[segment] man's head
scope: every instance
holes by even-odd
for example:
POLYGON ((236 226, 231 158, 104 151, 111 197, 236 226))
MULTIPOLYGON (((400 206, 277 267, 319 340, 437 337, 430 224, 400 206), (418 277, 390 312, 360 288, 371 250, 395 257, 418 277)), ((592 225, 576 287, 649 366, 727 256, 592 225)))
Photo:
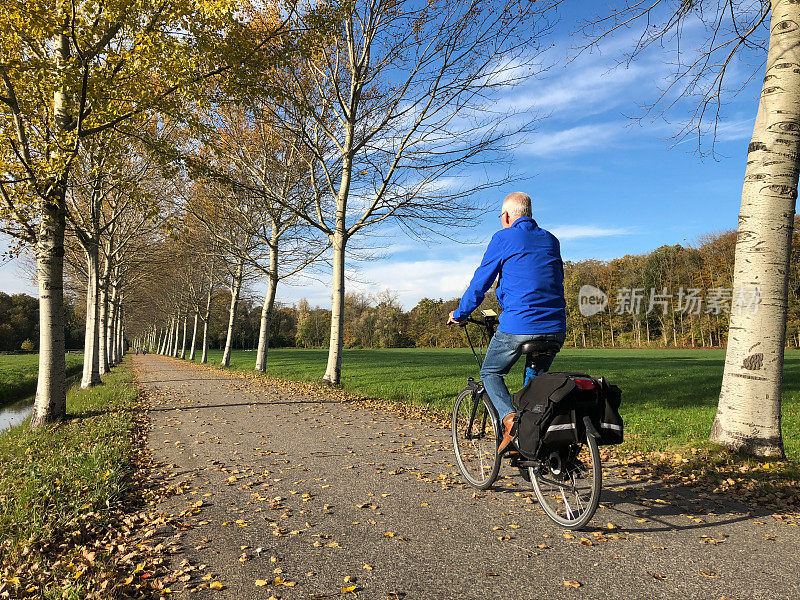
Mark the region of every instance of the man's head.
POLYGON ((504 199, 500 216, 503 228, 509 228, 519 217, 532 217, 531 199, 527 194, 520 192, 513 192, 504 199))

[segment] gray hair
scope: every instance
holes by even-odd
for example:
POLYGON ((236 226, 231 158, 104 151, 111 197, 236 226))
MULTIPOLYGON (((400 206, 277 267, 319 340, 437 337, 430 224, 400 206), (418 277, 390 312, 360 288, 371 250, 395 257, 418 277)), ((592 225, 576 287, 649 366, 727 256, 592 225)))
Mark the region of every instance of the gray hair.
POLYGON ((531 199, 527 194, 520 192, 512 192, 503 200, 502 210, 508 213, 509 218, 512 222, 516 219, 522 217, 532 217, 532 208, 531 199))

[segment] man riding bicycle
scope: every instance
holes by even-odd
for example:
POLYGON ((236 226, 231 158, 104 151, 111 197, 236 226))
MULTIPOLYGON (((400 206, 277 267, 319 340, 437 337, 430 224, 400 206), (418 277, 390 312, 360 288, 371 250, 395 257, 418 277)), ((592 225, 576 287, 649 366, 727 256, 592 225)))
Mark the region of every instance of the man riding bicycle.
MULTIPOLYGON (((527 194, 515 192, 508 195, 503 202, 500 216, 502 229, 494 234, 467 290, 461 300, 458 308, 449 315, 448 324, 463 324, 470 315, 482 302, 486 292, 498 278, 496 297, 502 309, 498 329, 490 341, 480 373, 482 382, 503 423, 504 435, 498 450, 502 454, 513 440, 512 432, 515 410, 504 377, 520 357, 522 344, 534 340, 550 340, 563 344, 566 334, 565 303, 563 285, 564 274, 559 241, 553 234, 539 227, 532 217, 531 199, 527 194)), ((533 367, 537 372, 549 369, 553 355, 540 357, 533 367)))

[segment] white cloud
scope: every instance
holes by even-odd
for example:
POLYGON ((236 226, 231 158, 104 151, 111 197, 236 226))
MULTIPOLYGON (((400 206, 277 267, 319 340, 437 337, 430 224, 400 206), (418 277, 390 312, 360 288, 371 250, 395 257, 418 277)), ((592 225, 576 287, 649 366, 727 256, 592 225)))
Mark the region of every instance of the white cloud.
POLYGON ((618 122, 583 125, 557 131, 545 132, 537 132, 535 139, 528 143, 521 145, 516 152, 521 155, 529 155, 550 158, 563 154, 584 151, 596 150, 608 144, 611 140, 625 132, 625 125, 618 122))
POLYGON ((623 235, 628 235, 632 233, 632 228, 617 228, 603 227, 592 225, 561 225, 549 228, 549 231, 555 235, 560 241, 588 238, 593 238, 623 235))
POLYGON ((656 80, 650 65, 634 64, 628 67, 615 67, 612 62, 595 58, 590 65, 581 65, 582 60, 571 63, 565 68, 557 69, 561 75, 539 79, 532 79, 530 83, 512 93, 502 103, 503 108, 515 110, 533 110, 559 117, 564 113, 585 115, 597 111, 605 111, 613 106, 630 101, 631 96, 623 90, 636 86, 639 90, 643 79, 656 80))

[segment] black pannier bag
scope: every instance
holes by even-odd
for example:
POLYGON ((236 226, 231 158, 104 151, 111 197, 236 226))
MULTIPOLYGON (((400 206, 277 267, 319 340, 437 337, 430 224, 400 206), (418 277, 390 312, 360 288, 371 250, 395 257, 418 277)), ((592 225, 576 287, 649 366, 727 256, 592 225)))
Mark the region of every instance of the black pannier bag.
POLYGON ((622 442, 622 420, 618 412, 621 396, 620 388, 609 384, 604 378, 596 379, 584 373, 570 372, 546 372, 535 377, 521 390, 514 395, 513 400, 516 410, 515 425, 519 450, 527 458, 534 460, 542 447, 555 448, 576 443, 585 439, 583 416, 589 415, 595 428, 601 434, 597 444, 614 444, 622 442))
POLYGON ((623 421, 619 411, 621 400, 621 391, 619 387, 608 383, 605 378, 601 377, 596 380, 599 387, 600 400, 597 407, 597 414, 593 416, 592 421, 600 435, 597 441, 598 445, 609 445, 623 443, 623 421))

